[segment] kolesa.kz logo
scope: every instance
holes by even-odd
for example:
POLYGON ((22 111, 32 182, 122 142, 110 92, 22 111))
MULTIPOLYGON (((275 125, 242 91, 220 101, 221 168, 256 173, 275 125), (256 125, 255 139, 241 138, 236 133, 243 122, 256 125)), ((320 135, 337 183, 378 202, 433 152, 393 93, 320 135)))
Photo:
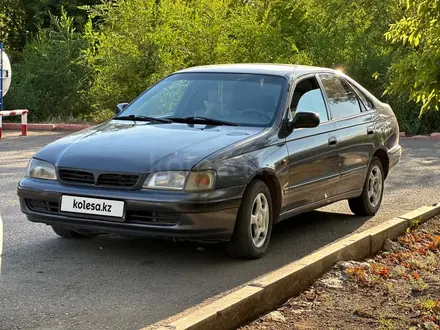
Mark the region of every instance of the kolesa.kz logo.
POLYGON ((83 210, 100 211, 104 212, 111 213, 111 211, 112 205, 107 205, 104 201, 101 205, 101 203, 91 203, 84 201, 86 200, 80 201, 74 200, 73 203, 73 207, 74 209, 83 210))

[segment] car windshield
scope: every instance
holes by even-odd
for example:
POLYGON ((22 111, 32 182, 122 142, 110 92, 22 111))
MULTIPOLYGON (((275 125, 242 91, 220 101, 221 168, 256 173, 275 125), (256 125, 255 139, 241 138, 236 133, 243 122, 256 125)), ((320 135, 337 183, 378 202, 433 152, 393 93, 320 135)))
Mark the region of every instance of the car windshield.
POLYGON ((276 117, 287 85, 287 80, 282 77, 266 75, 244 74, 198 73, 179 73, 168 77, 154 86, 139 97, 118 116, 124 117, 131 116, 140 116, 160 118, 169 118, 174 121, 179 122, 205 120, 209 119, 212 125, 216 121, 243 126, 271 126, 276 117))

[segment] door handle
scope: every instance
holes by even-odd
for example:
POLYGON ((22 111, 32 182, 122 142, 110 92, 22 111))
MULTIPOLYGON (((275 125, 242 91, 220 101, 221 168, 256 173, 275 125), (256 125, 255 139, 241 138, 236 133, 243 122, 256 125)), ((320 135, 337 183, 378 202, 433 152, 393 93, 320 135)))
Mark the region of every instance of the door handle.
POLYGON ((329 146, 333 146, 337 145, 338 141, 336 137, 333 137, 329 138, 328 142, 329 146))
POLYGON ((370 135, 374 134, 374 127, 368 127, 367 130, 367 134, 370 135))

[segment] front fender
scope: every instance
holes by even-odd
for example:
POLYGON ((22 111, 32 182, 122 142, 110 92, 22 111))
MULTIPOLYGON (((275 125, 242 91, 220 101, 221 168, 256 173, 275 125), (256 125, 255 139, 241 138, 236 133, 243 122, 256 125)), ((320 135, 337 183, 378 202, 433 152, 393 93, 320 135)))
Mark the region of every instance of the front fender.
POLYGON ((218 175, 216 187, 219 189, 234 186, 244 186, 248 184, 257 176, 264 173, 274 176, 277 180, 281 191, 288 185, 288 163, 287 165, 288 153, 287 148, 285 143, 280 143, 247 153, 223 160, 217 161, 209 165, 216 170, 218 175))

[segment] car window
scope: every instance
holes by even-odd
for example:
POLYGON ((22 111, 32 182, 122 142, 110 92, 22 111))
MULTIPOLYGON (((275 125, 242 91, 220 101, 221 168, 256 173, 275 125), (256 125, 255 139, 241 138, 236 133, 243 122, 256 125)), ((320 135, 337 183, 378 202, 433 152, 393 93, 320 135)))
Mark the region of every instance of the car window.
POLYGON ((320 118, 320 123, 328 121, 328 115, 327 110, 321 90, 315 78, 310 78, 302 81, 298 83, 295 89, 292 99, 291 107, 292 117, 298 112, 314 112, 318 114, 320 118))
POLYGON ((140 106, 137 114, 140 115, 158 117, 173 115, 175 112, 177 106, 182 99, 185 92, 190 82, 186 80, 179 80, 173 82, 166 86, 160 91, 154 94, 141 105, 140 106))
POLYGON ((370 110, 374 109, 374 105, 372 101, 361 91, 355 85, 351 84, 350 86, 352 87, 359 97, 361 101, 367 110, 367 111, 370 110))
POLYGON ((355 94, 350 88, 346 82, 339 77, 335 75, 329 74, 320 75, 321 80, 328 98, 329 105, 330 109, 333 119, 338 119, 360 114, 361 110, 359 102, 355 94))
POLYGON ((231 122, 244 126, 251 126, 264 127, 271 126, 279 112, 283 98, 287 90, 287 79, 283 77, 257 74, 221 73, 179 73, 168 77, 151 88, 138 98, 122 112, 120 116, 137 115, 152 117, 166 117, 174 119, 193 117, 200 117, 231 122))

